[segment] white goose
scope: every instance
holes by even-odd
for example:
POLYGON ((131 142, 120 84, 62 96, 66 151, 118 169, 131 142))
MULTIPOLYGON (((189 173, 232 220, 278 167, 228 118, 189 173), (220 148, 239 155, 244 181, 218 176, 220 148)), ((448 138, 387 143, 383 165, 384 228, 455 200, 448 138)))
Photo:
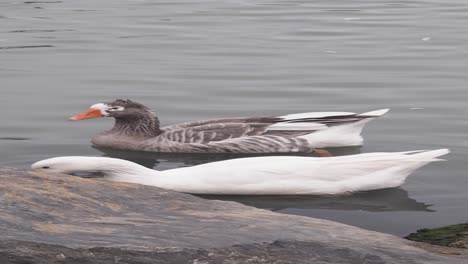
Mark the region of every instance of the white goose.
POLYGON ((146 185, 150 185, 181 192, 199 194, 259 195, 333 195, 400 186, 413 171, 431 162, 441 160, 437 158, 450 152, 447 148, 438 150, 358 154, 356 155, 322 158, 291 156, 277 156, 242 158, 215 162, 189 167, 160 171, 152 170, 129 161, 114 158, 96 157, 82 157, 76 156, 51 158, 34 163, 31 169, 50 172, 70 174, 84 172, 99 172, 106 178, 113 181, 136 183, 146 185))

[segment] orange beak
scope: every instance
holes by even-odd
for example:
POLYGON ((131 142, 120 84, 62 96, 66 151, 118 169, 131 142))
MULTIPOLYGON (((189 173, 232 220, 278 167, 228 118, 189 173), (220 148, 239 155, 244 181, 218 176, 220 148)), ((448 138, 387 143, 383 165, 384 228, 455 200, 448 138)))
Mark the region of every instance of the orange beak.
POLYGON ((82 120, 87 119, 102 117, 104 117, 104 116, 99 109, 89 108, 86 112, 82 113, 79 114, 69 118, 69 120, 74 121, 82 120))

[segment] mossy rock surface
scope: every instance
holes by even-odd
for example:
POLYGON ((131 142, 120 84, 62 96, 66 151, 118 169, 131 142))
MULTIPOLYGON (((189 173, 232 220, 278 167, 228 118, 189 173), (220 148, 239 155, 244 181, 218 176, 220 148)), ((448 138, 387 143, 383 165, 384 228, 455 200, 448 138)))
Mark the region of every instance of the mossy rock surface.
POLYGON ((438 228, 430 229, 423 229, 419 230, 415 233, 410 234, 406 238, 410 240, 444 246, 463 248, 468 248, 468 221, 467 223, 457 224, 438 228))

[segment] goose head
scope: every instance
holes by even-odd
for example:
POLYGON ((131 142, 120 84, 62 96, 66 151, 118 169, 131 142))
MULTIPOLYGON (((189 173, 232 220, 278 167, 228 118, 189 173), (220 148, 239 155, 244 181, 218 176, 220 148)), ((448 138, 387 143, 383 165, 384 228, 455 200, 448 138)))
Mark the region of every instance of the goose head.
POLYGON ((118 99, 112 102, 103 102, 92 105, 88 110, 82 113, 76 115, 69 118, 69 120, 74 121, 103 117, 113 117, 117 119, 132 119, 144 117, 150 115, 154 115, 154 113, 149 110, 149 108, 139 103, 132 101, 128 99, 118 99))
POLYGON ((120 159, 103 157, 66 156, 63 157, 57 157, 39 161, 31 165, 31 169, 35 171, 66 174, 73 175, 81 175, 98 174, 110 180, 139 183, 139 176, 154 175, 158 173, 158 172, 129 161, 120 159))

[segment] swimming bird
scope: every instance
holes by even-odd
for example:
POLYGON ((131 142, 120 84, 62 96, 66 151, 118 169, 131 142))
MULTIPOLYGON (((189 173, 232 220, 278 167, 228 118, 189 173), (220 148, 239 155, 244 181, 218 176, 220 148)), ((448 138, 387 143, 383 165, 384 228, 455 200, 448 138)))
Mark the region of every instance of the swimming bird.
POLYGON ((112 102, 94 104, 86 112, 70 117, 72 121, 101 117, 115 117, 115 123, 112 129, 98 134, 91 140, 95 146, 118 149, 157 152, 202 153, 306 153, 313 152, 313 148, 352 146, 362 145, 363 141, 361 134, 362 129, 367 122, 386 113, 389 109, 383 109, 360 114, 348 112, 316 112, 267 117, 233 118, 214 119, 190 122, 161 127, 158 116, 147 107, 139 103, 128 100, 118 99, 112 102))
POLYGON ((160 171, 150 169, 126 160, 102 157, 58 157, 35 162, 31 169, 48 172, 70 174, 87 172, 96 172, 104 176, 104 178, 113 181, 134 183, 155 186, 180 192, 200 194, 247 195, 334 195, 401 186, 412 172, 428 163, 441 160, 437 158, 450 152, 446 148, 429 151, 389 152, 360 154, 354 155, 321 158, 297 156, 276 156, 241 158, 207 163, 200 165, 160 171))

